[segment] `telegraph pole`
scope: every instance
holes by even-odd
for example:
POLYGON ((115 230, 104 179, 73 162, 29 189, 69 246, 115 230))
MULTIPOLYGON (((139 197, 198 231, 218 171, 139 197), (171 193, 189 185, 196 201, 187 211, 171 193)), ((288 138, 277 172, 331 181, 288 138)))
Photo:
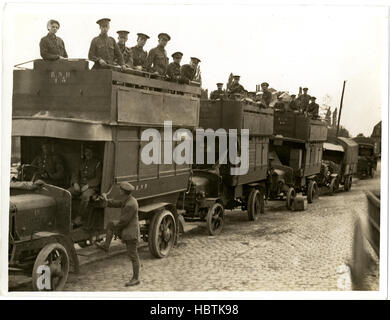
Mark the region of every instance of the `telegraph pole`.
POLYGON ((339 133, 340 121, 342 108, 343 102, 344 93, 345 89, 346 80, 344 80, 343 86, 341 99, 340 103, 340 107, 339 111, 338 120, 336 136, 337 137, 339 133))

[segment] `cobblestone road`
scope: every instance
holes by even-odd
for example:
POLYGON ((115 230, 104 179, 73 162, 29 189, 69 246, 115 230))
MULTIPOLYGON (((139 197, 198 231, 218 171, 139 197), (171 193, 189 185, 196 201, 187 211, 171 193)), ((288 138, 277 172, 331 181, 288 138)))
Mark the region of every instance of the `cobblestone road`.
MULTIPOLYGON (((262 290, 342 290, 338 284, 340 274, 336 272, 340 266, 347 262, 351 255, 351 245, 353 220, 359 210, 365 210, 366 200, 363 190, 379 183, 379 178, 372 180, 355 180, 351 192, 341 192, 333 196, 323 196, 314 203, 308 206, 308 210, 301 212, 291 212, 284 209, 284 202, 269 202, 266 206, 266 213, 255 222, 248 222, 246 212, 237 211, 233 212, 227 211, 224 229, 219 236, 211 237, 207 235, 206 227, 201 224, 183 236, 178 244, 166 259, 156 259, 151 256, 147 247, 140 248, 141 266, 141 285, 129 288, 124 287, 124 283, 131 277, 131 266, 125 255, 121 255, 80 267, 80 274, 70 276, 65 291, 173 291, 262 290)), ((369 286, 371 290, 378 290, 379 277, 375 273, 370 275, 369 286)))

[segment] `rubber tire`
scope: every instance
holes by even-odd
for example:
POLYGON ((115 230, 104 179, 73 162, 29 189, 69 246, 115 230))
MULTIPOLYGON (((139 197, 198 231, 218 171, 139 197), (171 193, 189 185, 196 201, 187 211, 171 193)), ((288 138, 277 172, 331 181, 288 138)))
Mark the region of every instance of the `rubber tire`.
POLYGON ((307 199, 308 203, 312 203, 313 201, 316 197, 318 193, 318 189, 316 181, 310 180, 308 187, 307 194, 307 199))
POLYGON ((262 212, 264 212, 264 195, 257 189, 252 189, 249 196, 247 205, 248 209, 247 211, 248 213, 248 219, 251 221, 255 221, 262 212), (258 203, 257 211, 256 208, 256 201, 260 201, 258 203))
POLYGON ((352 175, 348 175, 345 179, 344 186, 344 190, 346 191, 350 191, 350 190, 352 186, 352 175))
POLYGON ((336 182, 337 178, 332 178, 331 182, 329 186, 329 195, 333 195, 336 191, 336 182))
POLYGON ((294 188, 292 187, 290 187, 287 192, 286 195, 286 208, 289 210, 293 209, 292 208, 293 201, 296 196, 296 192, 294 188))
POLYGON ((214 203, 212 207, 208 211, 206 219, 207 227, 209 235, 213 235, 212 236, 220 234, 222 230, 224 222, 224 210, 223 206, 219 203, 214 203), (214 229, 212 225, 212 218, 213 214, 217 209, 220 210, 222 210, 222 218, 220 224, 217 229, 214 229))
POLYGON ((148 240, 148 244, 150 252, 154 257, 159 258, 163 258, 169 255, 169 253, 173 246, 175 241, 177 229, 176 226, 176 222, 174 216, 171 211, 165 209, 153 215, 149 229, 148 240), (171 221, 173 224, 173 232, 168 244, 168 247, 162 251, 159 245, 159 237, 158 232, 162 222, 165 217, 171 217, 171 221))
POLYGON ((32 287, 34 291, 41 291, 37 285, 38 275, 37 271, 38 267, 44 264, 44 262, 50 253, 54 250, 60 250, 64 254, 65 260, 65 266, 64 275, 60 282, 55 289, 51 288, 53 292, 54 291, 62 291, 65 286, 68 277, 70 265, 70 260, 69 255, 65 247, 59 243, 55 242, 56 243, 51 243, 44 246, 40 251, 37 256, 33 267, 32 276, 32 287))

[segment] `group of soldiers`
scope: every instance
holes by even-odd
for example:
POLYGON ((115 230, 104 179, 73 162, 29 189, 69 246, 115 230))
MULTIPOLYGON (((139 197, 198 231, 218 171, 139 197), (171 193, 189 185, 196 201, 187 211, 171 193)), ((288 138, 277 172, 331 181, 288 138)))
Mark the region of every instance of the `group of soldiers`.
MULTIPOLYGON (((88 59, 94 62, 93 69, 102 69, 116 67, 120 67, 122 71, 133 70, 148 72, 157 74, 169 80, 187 84, 193 81, 201 83, 200 59, 192 56, 188 64, 180 65, 184 53, 176 52, 172 54, 173 62, 169 63, 169 59, 165 48, 168 42, 172 38, 166 33, 160 33, 158 36, 158 45, 147 53, 144 49, 145 44, 150 37, 143 33, 137 33, 137 44, 129 49, 126 45, 128 38, 129 31, 123 30, 117 31, 118 37, 118 42, 113 38, 108 35, 111 20, 106 17, 95 22, 100 26, 100 34, 96 37, 92 39, 88 55, 88 59)), ((55 20, 49 20, 47 24, 48 35, 42 38, 40 42, 40 52, 43 59, 48 60, 66 59, 68 57, 63 40, 55 35, 60 26, 59 22, 55 20)))
MULTIPOLYGON (((218 100, 233 99, 245 97, 251 97, 254 101, 259 103, 261 107, 268 108, 272 100, 272 94, 269 89, 269 85, 266 81, 261 84, 261 92, 259 92, 253 96, 239 83, 240 76, 236 75, 232 76, 233 81, 228 83, 226 91, 223 88, 223 83, 217 83, 217 90, 212 91, 210 95, 210 100, 218 100)), ((273 106, 274 109, 282 112, 290 111, 305 114, 315 119, 319 117, 319 106, 316 102, 316 97, 308 95, 308 88, 304 87, 303 92, 299 92, 298 99, 295 94, 290 95, 291 100, 287 102, 283 100, 282 93, 277 97, 277 101, 273 106)))

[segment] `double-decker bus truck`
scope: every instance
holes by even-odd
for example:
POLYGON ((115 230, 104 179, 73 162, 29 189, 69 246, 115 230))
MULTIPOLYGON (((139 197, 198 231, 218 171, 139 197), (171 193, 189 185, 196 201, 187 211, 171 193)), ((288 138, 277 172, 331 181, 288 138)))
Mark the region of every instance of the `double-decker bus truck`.
POLYGON ((32 275, 32 287, 36 290, 37 269, 46 264, 50 269, 54 291, 64 288, 70 265, 77 271, 78 262, 74 244, 84 245, 93 236, 103 235, 107 222, 119 218, 119 210, 105 207, 92 199, 89 203, 90 218, 87 226, 78 226, 71 223, 80 201, 69 193, 71 172, 76 172, 86 144, 92 145, 96 157, 102 164, 102 176, 98 193, 108 193, 111 198, 119 195, 118 182, 128 181, 136 187, 133 194, 138 201, 141 237, 148 242, 151 255, 160 258, 167 256, 177 239, 179 222, 184 220, 177 211, 176 205, 179 194, 187 189, 191 168, 189 164, 145 164, 141 157, 142 148, 149 142, 140 140, 145 129, 155 129, 163 137, 164 121, 172 121, 173 130, 183 128, 191 130, 199 125, 200 85, 187 85, 164 81, 148 73, 128 74, 109 69, 90 71, 86 60, 62 60, 51 62, 36 60, 32 69, 14 71, 12 137, 20 143, 21 179, 10 184, 9 251, 9 267, 13 270, 24 270, 32 275), (46 183, 36 183, 28 177, 29 165, 39 153, 43 141, 49 141, 64 163, 66 178, 63 186, 56 186, 46 183))
POLYGON ((318 195, 318 187, 314 177, 320 172, 322 156, 322 143, 327 139, 327 128, 325 122, 317 119, 312 119, 302 114, 288 111, 287 112, 277 111, 274 117, 274 133, 271 139, 270 146, 270 151, 271 181, 269 191, 269 199, 275 199, 286 198, 286 207, 291 210, 293 201, 297 193, 300 192, 307 195, 308 202, 311 203, 318 195))
MULTIPOLYGON (((188 191, 181 194, 178 204, 178 208, 183 210, 186 221, 197 220, 206 221, 208 233, 212 235, 219 234, 223 227, 225 209, 232 210, 238 207, 247 212, 249 220, 256 220, 260 213, 264 213, 264 199, 268 170, 268 154, 269 138, 273 132, 273 109, 262 108, 257 104, 244 100, 201 100, 200 109, 199 126, 204 130, 211 129, 215 132, 225 130, 227 140, 232 139, 229 129, 235 129, 237 134, 237 141, 232 143, 227 142, 227 149, 220 151, 221 141, 217 133, 215 141, 215 163, 207 164, 204 158, 205 164, 194 163, 193 168, 193 175, 190 181, 188 191), (242 129, 249 130, 248 161, 248 170, 243 174, 232 174, 231 168, 237 168, 242 165, 241 138, 242 129), (236 147, 238 159, 230 156, 232 146, 236 147)), ((206 138, 204 142, 205 151, 211 148, 211 142, 206 138)), ((202 143, 196 139, 196 144, 202 143)))

